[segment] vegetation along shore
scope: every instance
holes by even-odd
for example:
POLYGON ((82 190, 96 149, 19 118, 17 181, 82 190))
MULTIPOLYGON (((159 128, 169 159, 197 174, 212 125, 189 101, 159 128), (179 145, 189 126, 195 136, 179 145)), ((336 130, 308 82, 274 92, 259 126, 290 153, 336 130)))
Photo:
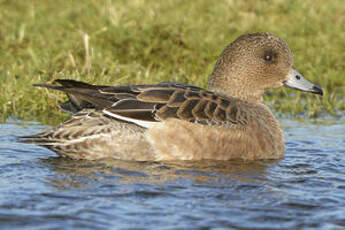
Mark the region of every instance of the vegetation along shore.
POLYGON ((326 1, 319 0, 273 1, 241 1, 221 0, 216 2, 199 0, 191 1, 176 0, 158 1, 153 0, 115 1, 97 1, 93 0, 77 1, 50 0, 42 1, 10 1, 0 0, 0 94, 0 112, 2 118, 15 117, 27 120, 47 121, 53 117, 60 121, 64 116, 57 107, 59 101, 63 100, 63 94, 32 87, 33 83, 50 83, 58 78, 74 79, 96 84, 125 84, 156 83, 162 81, 177 81, 206 87, 206 82, 218 56, 226 44, 245 33, 267 31, 282 37, 289 45, 295 56, 295 65, 306 78, 322 86, 325 94, 322 98, 286 89, 269 92, 264 98, 278 114, 306 115, 310 117, 315 117, 322 113, 339 114, 345 110, 344 96, 345 68, 345 5, 342 0, 326 1))

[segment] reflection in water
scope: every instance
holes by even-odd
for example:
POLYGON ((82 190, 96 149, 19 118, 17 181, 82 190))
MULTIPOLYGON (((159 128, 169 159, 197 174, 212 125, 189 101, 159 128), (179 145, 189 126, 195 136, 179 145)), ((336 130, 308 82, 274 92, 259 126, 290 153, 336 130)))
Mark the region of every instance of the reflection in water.
POLYGON ((265 176, 265 170, 272 162, 252 162, 234 161, 230 162, 218 161, 186 161, 164 162, 138 162, 114 160, 113 159, 94 162, 86 161, 77 161, 66 158, 57 157, 59 158, 50 158, 41 160, 53 169, 61 177, 52 179, 52 183, 60 189, 89 187, 91 185, 85 179, 95 182, 101 180, 108 183, 132 183, 141 182, 155 184, 165 183, 180 179, 189 179, 198 184, 207 183, 226 183, 232 180, 240 180, 249 183, 259 183, 265 176), (82 176, 85 180, 79 180, 82 176))

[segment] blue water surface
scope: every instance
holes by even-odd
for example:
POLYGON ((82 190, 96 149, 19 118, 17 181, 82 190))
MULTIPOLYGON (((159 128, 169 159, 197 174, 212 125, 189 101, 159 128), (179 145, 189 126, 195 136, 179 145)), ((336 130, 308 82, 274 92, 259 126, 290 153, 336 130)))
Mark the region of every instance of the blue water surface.
POLYGON ((4 124, 0 124, 0 229, 7 229, 232 229, 345 229, 345 119, 325 119, 314 121, 298 121, 287 119, 281 120, 285 133, 287 150, 285 158, 279 161, 250 163, 240 162, 217 162, 213 161, 157 163, 152 162, 98 161, 78 161, 62 158, 44 148, 17 142, 17 136, 34 134, 48 127, 38 123, 9 120, 4 124))

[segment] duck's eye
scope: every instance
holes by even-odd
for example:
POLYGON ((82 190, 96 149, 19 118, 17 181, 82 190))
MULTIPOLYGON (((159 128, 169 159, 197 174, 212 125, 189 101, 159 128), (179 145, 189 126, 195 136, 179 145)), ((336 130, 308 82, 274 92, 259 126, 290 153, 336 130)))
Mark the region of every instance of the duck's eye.
POLYGON ((266 61, 272 61, 272 55, 265 55, 264 58, 266 61))
POLYGON ((268 50, 266 51, 265 51, 261 57, 264 59, 262 60, 266 60, 264 61, 270 64, 276 62, 276 60, 277 56, 278 56, 276 52, 272 50, 268 50))

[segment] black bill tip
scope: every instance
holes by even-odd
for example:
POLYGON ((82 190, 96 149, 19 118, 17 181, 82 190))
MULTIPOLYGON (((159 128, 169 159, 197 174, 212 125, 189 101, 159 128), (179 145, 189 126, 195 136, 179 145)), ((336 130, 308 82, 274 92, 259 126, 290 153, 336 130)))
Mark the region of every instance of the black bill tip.
POLYGON ((311 91, 312 93, 319 94, 322 96, 323 95, 323 91, 321 87, 317 85, 314 85, 311 91))

